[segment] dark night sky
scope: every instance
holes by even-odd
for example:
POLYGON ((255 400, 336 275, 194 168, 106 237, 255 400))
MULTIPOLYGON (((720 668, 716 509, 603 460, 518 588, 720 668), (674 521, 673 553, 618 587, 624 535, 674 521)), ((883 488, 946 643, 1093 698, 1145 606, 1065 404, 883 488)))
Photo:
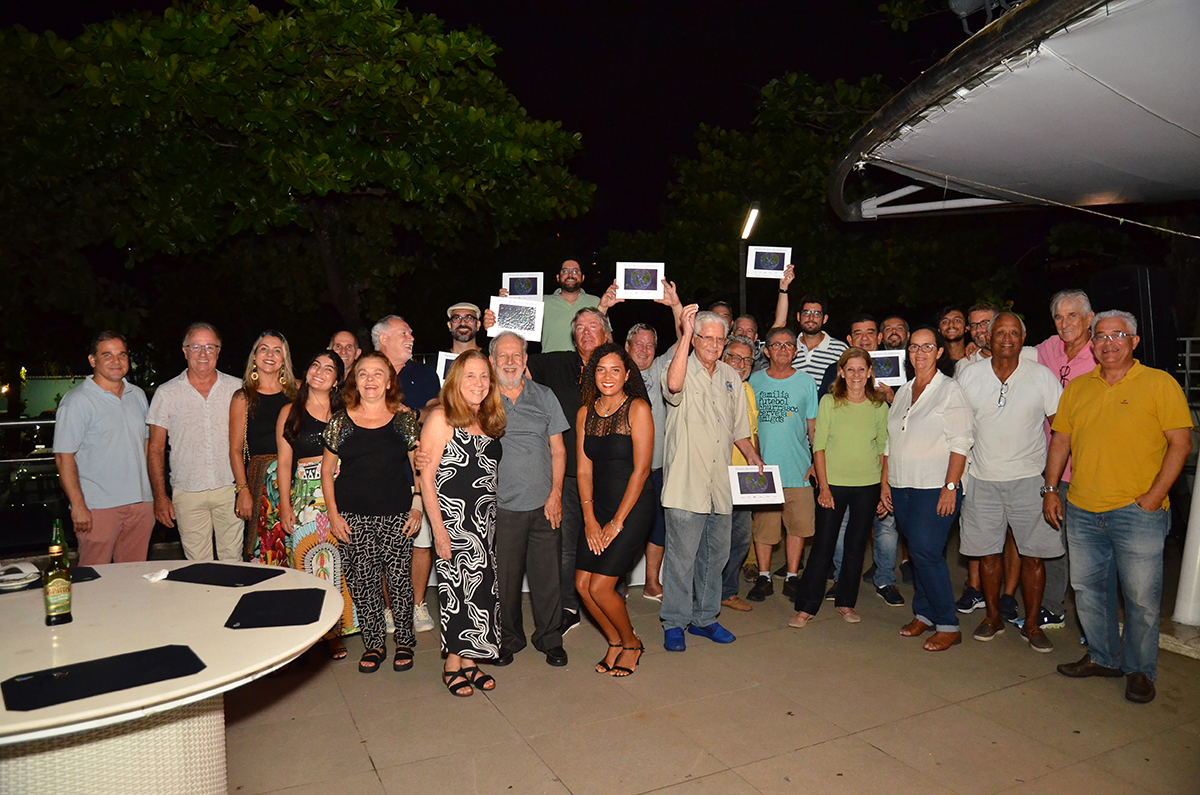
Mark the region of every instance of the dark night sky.
MULTIPOLYGON (((789 71, 805 71, 820 81, 853 80, 879 72, 894 90, 902 87, 964 39, 956 18, 946 12, 921 21, 907 34, 890 30, 871 0, 571 0, 449 1, 408 3, 413 12, 437 14, 451 29, 478 27, 502 48, 495 70, 534 118, 561 121, 566 130, 582 133, 584 151, 571 166, 577 175, 598 185, 595 206, 579 231, 596 246, 602 245, 609 231, 645 229, 654 226, 675 159, 694 154, 693 136, 701 123, 730 127, 747 127, 759 87, 789 71)), ((0 5, 0 25, 21 24, 35 32, 52 29, 62 38, 77 35, 84 25, 137 9, 160 11, 170 4, 161 0, 11 0, 0 5)), ((281 7, 279 0, 262 0, 263 10, 281 7)))

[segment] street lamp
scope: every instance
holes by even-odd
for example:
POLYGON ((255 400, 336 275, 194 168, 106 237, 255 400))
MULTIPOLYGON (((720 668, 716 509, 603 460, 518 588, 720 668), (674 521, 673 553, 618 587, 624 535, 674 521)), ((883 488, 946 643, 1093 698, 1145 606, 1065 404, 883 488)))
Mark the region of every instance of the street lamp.
POLYGON ((747 314, 746 279, 747 241, 753 230, 760 212, 760 203, 756 201, 751 203, 748 213, 744 222, 740 237, 738 265, 739 279, 739 311, 741 315, 747 314))

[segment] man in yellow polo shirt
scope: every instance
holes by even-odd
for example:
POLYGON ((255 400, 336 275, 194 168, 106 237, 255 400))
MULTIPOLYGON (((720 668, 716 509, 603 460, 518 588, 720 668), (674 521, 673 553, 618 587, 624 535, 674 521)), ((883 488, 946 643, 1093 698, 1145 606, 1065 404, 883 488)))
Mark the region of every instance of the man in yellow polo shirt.
POLYGON ((1126 700, 1144 704, 1154 700, 1162 585, 1164 539, 1169 529, 1168 491, 1180 473, 1192 447, 1190 410, 1179 384, 1166 372, 1143 366, 1132 355, 1139 342, 1136 319, 1129 313, 1113 310, 1094 315, 1091 341, 1099 367, 1071 382, 1064 391, 1052 427, 1052 435, 1042 493, 1045 518, 1057 528, 1064 519, 1064 508, 1056 490, 1069 454, 1074 472, 1065 513, 1071 575, 1078 614, 1090 651, 1078 662, 1059 665, 1056 670, 1069 677, 1126 677, 1126 700), (1123 639, 1118 630, 1116 572, 1125 598, 1126 618, 1123 639))

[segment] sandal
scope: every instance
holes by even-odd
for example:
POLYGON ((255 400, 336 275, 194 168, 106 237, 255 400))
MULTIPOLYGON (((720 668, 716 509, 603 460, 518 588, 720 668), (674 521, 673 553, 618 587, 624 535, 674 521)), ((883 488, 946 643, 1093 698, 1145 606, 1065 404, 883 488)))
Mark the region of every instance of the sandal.
POLYGON ((933 627, 926 624, 918 619, 914 618, 911 622, 900 629, 899 634, 905 637, 918 637, 933 627))
POLYGON ((397 646, 393 660, 393 670, 397 672, 409 671, 413 667, 414 661, 414 654, 412 648, 408 646, 397 646))
POLYGON ((338 638, 332 638, 327 641, 327 651, 328 655, 331 660, 343 660, 347 658, 348 652, 343 642, 338 638))
POLYGON ((463 672, 463 668, 454 671, 444 670, 442 674, 443 681, 451 694, 457 697, 468 697, 474 694, 474 690, 470 682, 463 672))
POLYGON ((471 685, 481 690, 490 691, 494 689, 496 685, 496 680, 488 674, 482 672, 476 664, 471 666, 466 666, 460 669, 461 673, 465 676, 471 685))
MULTIPOLYGON (((611 666, 610 676, 621 678, 627 677, 633 674, 636 669, 618 665, 611 666)), ((626 647, 622 646, 622 654, 626 651, 637 652, 637 658, 634 662, 635 665, 639 663, 641 657, 644 652, 644 644, 639 641, 639 647, 626 647)), ((617 655, 619 660, 621 655, 617 655)))
POLYGON ((382 648, 373 648, 366 651, 362 656, 358 665, 359 672, 366 674, 373 673, 379 670, 380 665, 384 659, 386 654, 386 650, 382 648))
MULTIPOLYGON (((605 658, 598 662, 595 667, 595 671, 600 674, 609 673, 613 668, 606 662, 607 654, 606 654, 605 658)), ((620 642, 616 643, 608 643, 609 648, 623 648, 622 644, 620 642)), ((618 654, 619 659, 620 654, 618 654)))
POLYGON ((947 650, 953 646, 962 643, 962 632, 947 632, 937 631, 929 638, 924 645, 924 650, 932 652, 938 652, 947 650))

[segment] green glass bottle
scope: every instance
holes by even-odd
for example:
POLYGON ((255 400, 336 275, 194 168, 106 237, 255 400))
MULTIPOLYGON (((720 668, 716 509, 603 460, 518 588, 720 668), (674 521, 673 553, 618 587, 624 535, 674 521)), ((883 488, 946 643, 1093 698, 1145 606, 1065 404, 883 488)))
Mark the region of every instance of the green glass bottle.
POLYGON ((71 571, 64 561, 65 553, 63 546, 55 544, 49 548, 50 558, 49 566, 43 574, 43 590, 46 615, 45 622, 47 626, 69 623, 73 620, 71 610, 71 571))
POLYGON ((52 546, 56 545, 62 548, 64 565, 70 568, 69 549, 66 539, 63 524, 60 519, 53 520, 53 530, 51 542, 52 546))

